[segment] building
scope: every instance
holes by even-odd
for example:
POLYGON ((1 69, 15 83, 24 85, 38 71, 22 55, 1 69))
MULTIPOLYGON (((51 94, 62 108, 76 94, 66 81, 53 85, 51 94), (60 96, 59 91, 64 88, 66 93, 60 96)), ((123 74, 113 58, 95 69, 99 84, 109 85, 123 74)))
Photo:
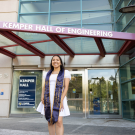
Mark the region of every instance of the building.
MULTIPOLYGON (((94 37, 71 37, 63 35, 59 36, 75 54, 73 58, 62 48, 54 42, 52 37, 44 34, 40 34, 35 31, 33 33, 27 32, 19 31, 14 33, 41 52, 38 56, 33 53, 30 48, 25 48, 21 46, 22 42, 14 42, 2 32, 0 38, 0 60, 0 88, 1 92, 0 99, 0 107, 4 109, 0 113, 0 117, 17 116, 28 116, 39 115, 35 110, 41 100, 42 80, 43 73, 48 71, 51 59, 54 54, 60 54, 66 68, 70 71, 72 78, 70 82, 68 94, 67 94, 69 109, 70 107, 71 114, 89 118, 93 117, 100 118, 122 118, 130 120, 135 120, 135 106, 134 65, 134 39, 128 41, 125 36, 119 40, 111 39, 111 34, 109 39, 105 38, 101 39, 94 37), (24 106, 18 99, 19 95, 21 97, 19 84, 20 84, 21 77, 25 77, 36 76, 36 88, 34 100, 34 106, 27 107, 27 103, 24 106), (15 54, 15 58, 8 57, 10 53, 3 52, 2 48, 9 51, 15 54), (47 55, 43 58, 39 56, 43 53, 47 55)), ((0 2, 0 21, 9 22, 13 22, 44 25, 75 28, 86 29, 94 29, 100 31, 115 31, 129 33, 134 33, 134 21, 135 19, 134 14, 122 14, 117 11, 122 7, 134 4, 135 0, 36 0, 38 1, 32 0, 5 0, 0 2)))

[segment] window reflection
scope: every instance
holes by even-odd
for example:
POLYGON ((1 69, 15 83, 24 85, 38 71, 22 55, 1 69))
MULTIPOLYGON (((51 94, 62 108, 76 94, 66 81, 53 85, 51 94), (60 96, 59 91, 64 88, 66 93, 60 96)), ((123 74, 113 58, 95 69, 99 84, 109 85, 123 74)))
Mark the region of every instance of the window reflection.
POLYGON ((101 0, 82 0, 82 10, 99 10, 112 9, 112 0, 102 0, 102 3, 101 0))
POLYGON ((112 12, 110 11, 102 11, 100 12, 83 12, 82 15, 82 23, 98 23, 96 22, 101 23, 108 23, 113 22, 112 12))
POLYGON ((19 12, 23 13, 27 13, 38 12, 48 12, 49 2, 48 0, 44 0, 43 2, 39 1, 41 2, 36 1, 28 3, 22 3, 21 6, 21 11, 19 12))
POLYGON ((135 101, 123 101, 123 117, 128 119, 132 119, 135 120, 135 101))
POLYGON ((88 73, 88 78, 89 96, 89 104, 90 114, 119 114, 118 95, 119 94, 118 87, 118 74, 117 70, 113 69, 108 69, 104 70, 89 70, 88 73))
POLYGON ((82 98, 82 74, 71 74, 71 80, 69 84, 68 94, 67 97, 70 98, 82 98))
POLYGON ((83 27, 81 28, 88 29, 93 29, 98 30, 111 31, 113 30, 113 25, 111 24, 100 24, 102 25, 98 24, 98 25, 91 24, 87 25, 89 24, 83 24, 83 27))
MULTIPOLYGON (((116 27, 117 27, 117 31, 122 31, 128 23, 132 18, 134 15, 134 13, 130 13, 123 15, 118 21, 116 27)), ((131 32, 130 31, 130 33, 131 33, 131 32)))
POLYGON ((120 69, 121 78, 121 82, 123 82, 129 80, 133 78, 135 78, 135 60, 132 60, 132 61, 124 66, 123 65, 120 69))
POLYGON ((76 12, 70 13, 71 12, 67 13, 51 13, 50 17, 51 15, 50 24, 52 25, 56 25, 59 24, 57 25, 64 24, 81 24, 81 17, 80 12, 76 12))
POLYGON ((51 12, 54 11, 76 11, 80 10, 80 6, 81 8, 80 4, 80 0, 51 0, 51 12))
MULTIPOLYGON (((119 11, 119 9, 123 7, 128 6, 128 3, 131 1, 129 0, 124 0, 120 1, 118 6, 117 7, 115 11, 116 15, 116 21, 118 19, 121 14, 119 11)), ((118 1, 119 0, 114 0, 114 2, 116 3, 115 7, 117 5, 118 1)))
POLYGON ((135 46, 134 48, 130 48, 132 49, 124 53, 120 56, 120 64, 122 65, 129 61, 131 59, 135 57, 135 46))
POLYGON ((82 74, 71 74, 71 79, 69 85, 68 94, 67 92, 68 101, 68 105, 71 113, 82 113, 83 111, 83 107, 82 92, 82 74))
POLYGON ((71 49, 76 53, 100 53, 95 41, 93 38, 79 37, 78 38, 64 39, 64 42, 68 44, 71 49))
POLYGON ((21 15, 20 18, 20 23, 24 23, 37 24, 48 25, 48 14, 47 13, 45 14, 39 14, 25 15, 21 15), (35 18, 36 18, 36 19, 35 20, 35 18))
POLYGON ((82 100, 69 100, 68 103, 69 108, 71 113, 82 113, 83 109, 82 100))
POLYGON ((135 99, 135 80, 132 81, 121 85, 122 87, 122 99, 135 99))

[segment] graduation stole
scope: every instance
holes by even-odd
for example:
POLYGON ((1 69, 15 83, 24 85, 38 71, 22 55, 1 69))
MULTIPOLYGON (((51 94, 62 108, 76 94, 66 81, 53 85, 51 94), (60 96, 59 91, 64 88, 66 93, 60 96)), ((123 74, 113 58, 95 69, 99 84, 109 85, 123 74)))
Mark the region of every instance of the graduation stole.
POLYGON ((53 103, 53 107, 52 107, 51 106, 50 97, 50 76, 52 72, 52 70, 48 71, 47 76, 46 74, 45 86, 44 99, 44 103, 45 117, 48 122, 52 124, 56 123, 58 120, 60 110, 61 98, 63 90, 64 76, 64 69, 60 70, 58 75, 56 79, 56 81, 54 93, 53 103), (52 113, 51 110, 51 109, 52 108, 52 109, 52 113))

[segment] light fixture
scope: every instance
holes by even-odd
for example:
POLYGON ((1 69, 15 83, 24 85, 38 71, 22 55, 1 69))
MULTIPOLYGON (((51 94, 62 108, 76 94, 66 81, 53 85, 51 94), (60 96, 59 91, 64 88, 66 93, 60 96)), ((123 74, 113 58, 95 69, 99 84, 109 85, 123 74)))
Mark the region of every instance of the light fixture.
POLYGON ((119 12, 124 13, 135 13, 135 5, 131 5, 131 6, 124 7, 120 9, 119 8, 119 12))

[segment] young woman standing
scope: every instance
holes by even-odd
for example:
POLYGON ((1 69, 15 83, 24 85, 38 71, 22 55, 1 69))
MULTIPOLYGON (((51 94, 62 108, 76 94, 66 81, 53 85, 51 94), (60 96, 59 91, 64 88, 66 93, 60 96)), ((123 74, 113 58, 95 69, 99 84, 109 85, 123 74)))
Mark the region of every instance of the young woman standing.
POLYGON ((59 55, 54 55, 51 60, 50 68, 51 68, 45 76, 44 74, 44 84, 43 86, 41 100, 45 107, 44 106, 45 113, 45 117, 48 122, 48 126, 49 134, 51 135, 55 135, 56 132, 56 135, 63 135, 64 133, 63 120, 63 116, 69 116, 70 114, 69 109, 67 103, 67 99, 66 95, 68 90, 69 82, 71 78, 71 76, 68 70, 64 70, 64 68, 62 60, 59 55))

